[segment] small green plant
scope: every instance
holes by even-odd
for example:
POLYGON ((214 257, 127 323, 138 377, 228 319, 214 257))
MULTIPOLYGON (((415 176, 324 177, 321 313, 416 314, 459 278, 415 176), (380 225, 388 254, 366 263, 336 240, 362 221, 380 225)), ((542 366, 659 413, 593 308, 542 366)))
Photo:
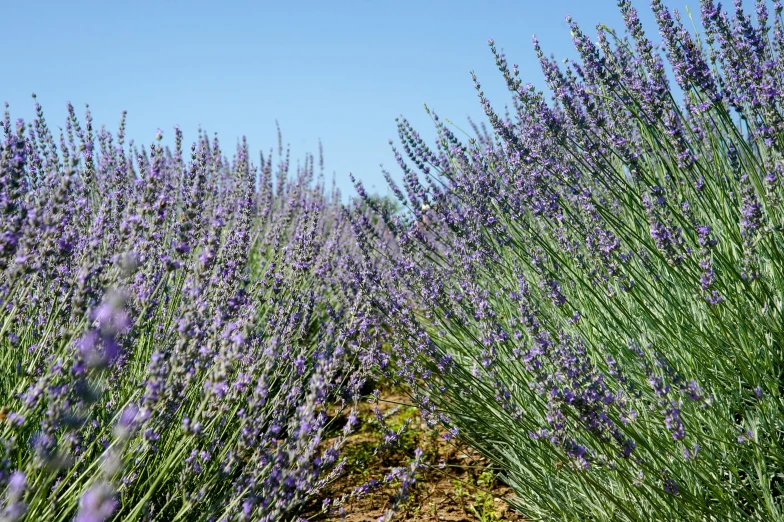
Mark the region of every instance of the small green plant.
POLYGON ((479 487, 474 498, 474 503, 470 509, 481 522, 500 522, 501 518, 496 512, 494 500, 494 496, 488 492, 496 484, 496 476, 491 470, 486 470, 481 473, 476 482, 479 487))
POLYGON ((465 500, 467 496, 464 486, 463 481, 456 479, 452 481, 453 492, 460 504, 462 511, 467 514, 467 508, 466 510, 465 500))

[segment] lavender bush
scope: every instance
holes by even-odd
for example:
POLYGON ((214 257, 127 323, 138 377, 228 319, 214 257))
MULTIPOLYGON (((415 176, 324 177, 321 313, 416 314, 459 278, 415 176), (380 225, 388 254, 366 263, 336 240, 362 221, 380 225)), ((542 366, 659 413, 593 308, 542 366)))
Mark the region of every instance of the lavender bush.
MULTIPOLYGON (((311 156, 290 176, 288 151, 273 173, 272 152, 254 166, 243 138, 232 160, 202 132, 185 161, 178 127, 173 151, 154 142, 147 151, 124 143, 125 114, 116 137, 102 128, 96 135, 88 108, 83 125, 73 111, 56 142, 37 103, 34 123, 12 122, 6 109, 0 151, 0 304, 0 520, 97 521, 110 520, 288 520, 341 471, 340 436, 330 445, 321 440, 337 409, 343 411, 356 402, 367 364, 359 347, 373 347, 376 323, 356 283, 363 266, 337 192, 327 190, 311 156)), ((354 428, 351 414, 343 435, 354 428)))
MULTIPOLYGON (((390 376, 408 383, 425 416, 476 447, 496 463, 518 496, 515 506, 528 520, 784 520, 784 460, 782 378, 784 260, 782 230, 784 186, 784 24, 778 0, 771 18, 763 0, 749 16, 738 0, 731 15, 709 0, 701 0, 702 37, 689 33, 679 15, 656 0, 650 2, 664 43, 658 51, 646 35, 629 0, 618 1, 628 32, 626 36, 599 25, 595 39, 588 38, 577 23, 568 18, 579 60, 561 67, 534 42, 553 100, 524 82, 490 40, 491 50, 513 96, 513 110, 498 115, 473 78, 492 131, 476 126, 466 145, 431 111, 440 138, 432 150, 404 119, 399 122, 400 140, 415 169, 395 151, 404 175, 404 188, 391 187, 410 212, 410 223, 378 209, 399 242, 400 258, 368 234, 358 233, 368 253, 388 258, 387 278, 400 283, 374 302, 393 322, 392 359, 378 365, 390 376)), ((365 281, 368 288, 382 288, 379 278, 365 281)))

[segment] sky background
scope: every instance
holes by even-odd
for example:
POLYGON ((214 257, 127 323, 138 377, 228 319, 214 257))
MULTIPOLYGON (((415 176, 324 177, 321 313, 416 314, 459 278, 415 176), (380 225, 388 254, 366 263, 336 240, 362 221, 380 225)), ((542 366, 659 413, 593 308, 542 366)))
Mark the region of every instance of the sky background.
MULTIPOLYGON (((233 153, 238 138, 247 136, 253 157, 277 147, 276 119, 280 122, 284 143, 291 143, 293 166, 308 153, 318 155, 318 140, 323 142, 326 174, 335 176, 344 195, 354 193, 347 175, 352 172, 373 192, 388 194, 379 164, 401 179, 388 139, 397 139, 396 117, 403 114, 431 145, 436 135, 422 103, 469 132, 467 115, 479 121, 484 118, 469 73, 474 69, 488 98, 501 113, 510 99, 486 41, 492 37, 509 62, 519 64, 522 80, 544 88, 543 79, 530 39, 536 33, 546 54, 562 58, 575 56, 565 15, 570 15, 593 37, 597 22, 621 30, 623 22, 614 0, 467 0, 198 1, 170 0, 119 2, 109 1, 50 0, 7 2, 3 6, 4 44, 0 101, 9 101, 12 119, 32 120, 34 91, 54 132, 65 123, 67 100, 83 115, 85 102, 90 104, 96 131, 102 124, 115 133, 123 110, 128 110, 127 136, 138 144, 150 145, 158 128, 164 130, 164 143, 173 144, 173 125, 183 129, 186 154, 200 127, 219 136, 224 150, 233 153)), ((646 0, 635 2, 650 37, 658 42, 658 33, 646 0)), ((687 4, 698 15, 698 0, 667 0, 664 4, 684 11, 687 4)))

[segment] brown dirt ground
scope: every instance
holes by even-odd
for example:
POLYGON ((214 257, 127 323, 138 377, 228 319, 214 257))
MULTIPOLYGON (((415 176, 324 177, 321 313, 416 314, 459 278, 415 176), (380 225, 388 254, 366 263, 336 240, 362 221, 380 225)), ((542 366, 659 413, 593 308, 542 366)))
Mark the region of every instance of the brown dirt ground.
POLYGON ((343 512, 325 513, 321 511, 321 501, 325 498, 339 498, 371 479, 382 480, 392 467, 405 466, 413 459, 415 449, 420 446, 425 452, 425 461, 431 464, 418 472, 415 485, 410 496, 398 509, 394 520, 416 521, 485 522, 523 522, 522 517, 515 513, 504 500, 513 496, 511 489, 496 479, 485 459, 460 443, 444 441, 439 432, 427 429, 413 406, 400 406, 409 403, 408 397, 398 393, 382 393, 378 406, 383 413, 397 406, 401 409, 388 418, 389 425, 395 429, 407 418, 411 419, 409 431, 395 448, 374 452, 382 435, 372 413, 374 404, 363 403, 359 407, 359 424, 341 451, 349 460, 345 473, 329 486, 322 497, 313 502, 303 515, 306 519, 314 521, 341 520, 347 522, 374 522, 391 507, 399 489, 397 482, 387 485, 361 498, 349 498, 342 504, 343 512), (446 465, 439 470, 439 462, 446 465))

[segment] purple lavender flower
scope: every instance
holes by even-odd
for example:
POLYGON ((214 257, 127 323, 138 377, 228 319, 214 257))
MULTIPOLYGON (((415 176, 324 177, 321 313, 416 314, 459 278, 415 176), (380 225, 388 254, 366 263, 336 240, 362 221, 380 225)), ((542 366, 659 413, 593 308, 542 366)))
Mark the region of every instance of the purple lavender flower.
POLYGON ((118 505, 113 488, 108 483, 97 483, 82 495, 79 504, 79 510, 76 517, 76 522, 104 522, 114 513, 118 505))
POLYGON ((27 479, 25 473, 18 471, 13 471, 8 480, 7 490, 5 496, 5 506, 0 513, 0 520, 14 522, 22 520, 28 510, 28 505, 22 501, 27 487, 27 479))

